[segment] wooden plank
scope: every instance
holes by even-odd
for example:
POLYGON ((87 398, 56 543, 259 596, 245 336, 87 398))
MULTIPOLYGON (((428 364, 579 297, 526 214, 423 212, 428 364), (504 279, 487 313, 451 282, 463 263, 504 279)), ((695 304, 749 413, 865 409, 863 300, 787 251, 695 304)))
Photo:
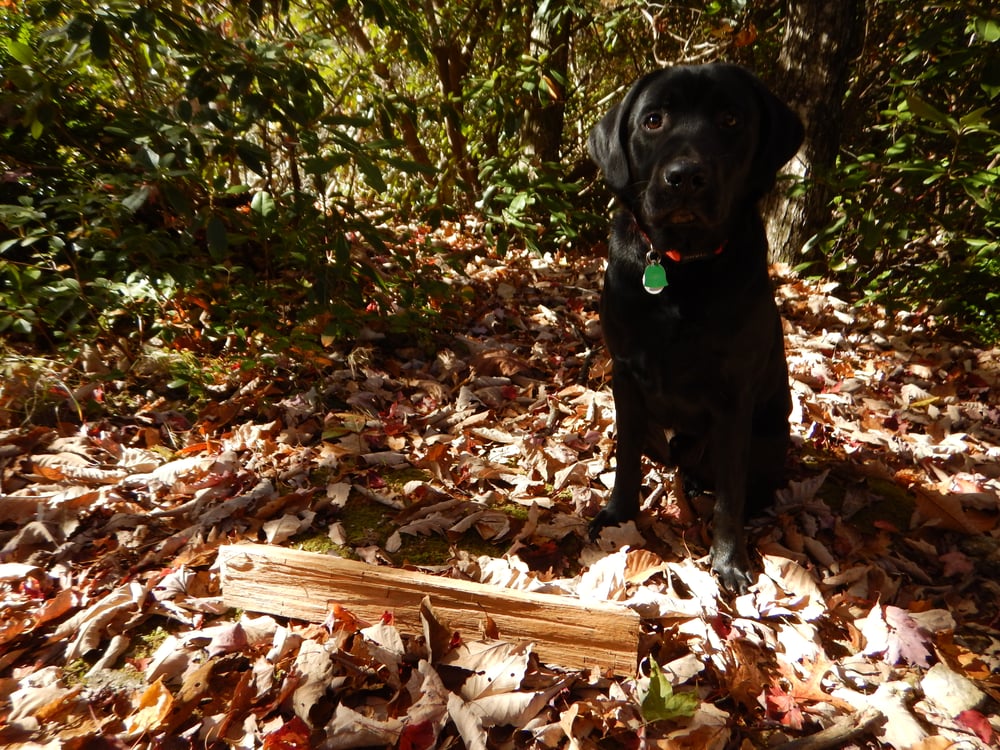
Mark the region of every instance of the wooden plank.
POLYGON ((486 614, 496 623, 501 639, 518 643, 531 641, 543 662, 570 668, 599 668, 621 674, 634 674, 637 661, 640 616, 621 605, 583 601, 564 596, 526 592, 403 570, 376 566, 322 554, 265 545, 250 544, 222 546, 219 552, 223 601, 229 606, 314 622, 324 622, 333 604, 339 604, 357 617, 374 623, 387 611, 393 612, 397 623, 405 632, 420 633, 419 604, 428 595, 438 616, 448 628, 459 631, 466 640, 478 639, 483 632, 486 614))

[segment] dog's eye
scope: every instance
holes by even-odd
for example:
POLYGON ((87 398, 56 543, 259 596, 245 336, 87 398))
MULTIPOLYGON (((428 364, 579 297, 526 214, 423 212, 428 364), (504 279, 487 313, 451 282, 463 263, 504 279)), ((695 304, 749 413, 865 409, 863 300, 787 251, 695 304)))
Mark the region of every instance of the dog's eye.
POLYGON ((655 112, 646 114, 642 123, 643 128, 649 131, 655 131, 660 129, 664 123, 664 117, 661 113, 655 112))
POLYGON ((720 117, 720 123, 723 128, 730 129, 739 125, 739 118, 734 114, 730 112, 725 112, 720 117))

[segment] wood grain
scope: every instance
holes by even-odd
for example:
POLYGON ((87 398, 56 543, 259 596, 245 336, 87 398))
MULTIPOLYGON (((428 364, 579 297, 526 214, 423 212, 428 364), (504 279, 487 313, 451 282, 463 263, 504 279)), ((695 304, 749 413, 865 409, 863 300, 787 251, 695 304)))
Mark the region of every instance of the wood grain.
POLYGON ((327 555, 264 545, 224 545, 219 552, 223 600, 227 605, 252 611, 322 623, 335 603, 340 605, 357 617, 374 623, 388 610, 404 632, 420 633, 419 604, 428 595, 439 618, 468 641, 482 637, 487 614, 496 625, 502 639, 517 643, 532 642, 542 662, 570 668, 598 668, 621 674, 634 674, 637 660, 640 618, 635 612, 623 606, 600 602, 586 602, 566 596, 525 592, 405 570, 376 566, 327 555))

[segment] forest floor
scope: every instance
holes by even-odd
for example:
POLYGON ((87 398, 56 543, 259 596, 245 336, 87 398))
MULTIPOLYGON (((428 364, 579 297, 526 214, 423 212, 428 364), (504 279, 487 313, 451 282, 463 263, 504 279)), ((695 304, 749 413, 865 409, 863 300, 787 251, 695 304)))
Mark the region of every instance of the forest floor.
POLYGON ((645 511, 638 521, 589 541, 586 524, 607 497, 613 476, 614 415, 597 315, 603 257, 484 255, 458 227, 428 233, 426 264, 466 303, 464 317, 408 339, 374 327, 348 349, 325 338, 313 349, 270 354, 149 345, 137 352, 100 342, 71 362, 6 352, 0 400, 0 745, 28 748, 396 747, 911 748, 996 748, 1000 725, 1000 354, 931 328, 929 316, 852 306, 839 288, 775 269, 794 396, 791 481, 769 513, 752 521, 750 537, 758 579, 750 593, 736 597, 720 590, 706 563, 711 498, 679 496, 666 468, 647 466, 645 511), (458 633, 444 653, 396 625, 391 613, 370 624, 335 606, 322 624, 230 609, 221 602, 218 547, 246 542, 289 546, 500 586, 622 603, 642 616, 642 645, 632 674, 574 670, 545 662, 545 643, 522 644, 515 633, 458 633), (443 267, 433 255, 443 247, 465 264, 443 267))

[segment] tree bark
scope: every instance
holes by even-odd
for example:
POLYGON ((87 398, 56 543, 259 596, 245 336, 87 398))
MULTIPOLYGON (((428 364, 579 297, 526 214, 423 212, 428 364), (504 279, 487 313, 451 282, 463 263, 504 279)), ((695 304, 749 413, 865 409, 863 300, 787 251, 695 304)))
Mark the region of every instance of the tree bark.
POLYGON ((541 61, 539 67, 538 95, 532 99, 526 111, 523 132, 524 154, 531 166, 537 169, 546 163, 558 162, 561 156, 566 97, 565 84, 568 73, 571 13, 555 4, 544 13, 535 12, 532 20, 529 53, 532 58, 541 61))
MULTIPOLYGON (((468 142, 462 128, 464 118, 464 80, 471 64, 472 56, 471 50, 462 48, 455 42, 437 44, 433 50, 443 94, 445 128, 460 175, 473 193, 479 193, 478 169, 468 152, 468 142)), ((472 43, 473 48, 478 39, 474 39, 472 43)))
MULTIPOLYGON (((363 53, 371 58, 374 72, 385 84, 389 90, 398 90, 397 82, 390 67, 376 55, 374 46, 352 10, 345 4, 338 13, 338 18, 363 53)), ((433 163, 430 154, 420 138, 417 125, 412 116, 401 107, 397 111, 396 123, 400 129, 402 138, 411 157, 416 163, 426 167, 432 167, 433 163)), ((433 181, 429 174, 424 174, 423 179, 430 184, 433 181)))
POLYGON ((803 244, 829 222, 830 184, 827 177, 835 164, 840 145, 842 104, 850 76, 852 63, 860 51, 864 26, 865 0, 789 0, 785 34, 778 60, 774 89, 802 118, 805 128, 805 140, 798 154, 786 168, 786 173, 806 182, 806 189, 791 196, 780 187, 763 202, 773 259, 792 263, 800 258, 803 244))
POLYGON ((443 13, 439 13, 446 3, 430 0, 424 5, 432 43, 432 50, 443 95, 443 112, 445 128, 459 175, 473 195, 480 192, 479 175, 479 165, 468 149, 468 141, 463 131, 465 95, 464 84, 472 63, 475 50, 493 15, 489 13, 490 0, 483 0, 459 6, 463 11, 463 16, 456 25, 439 23, 439 18, 444 19, 443 13))

